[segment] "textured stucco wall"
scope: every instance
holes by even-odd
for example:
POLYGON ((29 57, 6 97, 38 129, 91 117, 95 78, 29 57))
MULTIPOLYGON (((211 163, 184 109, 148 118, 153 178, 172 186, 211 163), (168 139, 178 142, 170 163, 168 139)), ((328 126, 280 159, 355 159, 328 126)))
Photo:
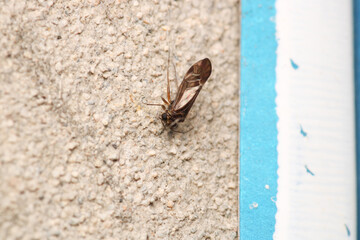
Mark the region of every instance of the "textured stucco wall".
POLYGON ((239 9, 237 0, 213 1, 98 1, 36 1, 14 0, 0 2, 0 239, 233 239, 237 237, 238 219, 238 115, 239 9), (172 60, 176 65, 179 78, 195 61, 208 56, 213 63, 213 72, 181 129, 195 128, 189 132, 157 135, 163 128, 159 120, 160 108, 144 105, 141 101, 160 102, 160 95, 165 96, 168 48, 173 50, 172 60))

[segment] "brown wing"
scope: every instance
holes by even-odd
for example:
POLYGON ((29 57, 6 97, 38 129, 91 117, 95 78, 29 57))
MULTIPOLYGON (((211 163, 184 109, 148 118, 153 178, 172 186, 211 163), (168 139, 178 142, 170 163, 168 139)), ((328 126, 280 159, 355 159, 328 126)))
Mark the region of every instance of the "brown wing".
POLYGON ((187 114, 192 106, 202 87, 206 82, 210 75, 212 70, 211 61, 207 58, 199 61, 194 64, 187 72, 182 82, 179 87, 176 97, 172 105, 171 110, 177 113, 182 112, 185 118, 187 114))

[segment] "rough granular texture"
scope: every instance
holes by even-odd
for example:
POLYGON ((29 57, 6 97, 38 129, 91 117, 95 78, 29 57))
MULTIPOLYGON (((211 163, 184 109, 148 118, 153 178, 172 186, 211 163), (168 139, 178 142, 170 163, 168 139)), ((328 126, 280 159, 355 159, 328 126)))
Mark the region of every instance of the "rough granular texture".
MULTIPOLYGON (((238 178, 239 68, 239 2, 235 0, 147 1, 100 0, 86 1, 42 1, 10 0, 0 2, 0 217, 0 239, 220 239, 236 239, 238 224, 238 178), (175 65, 180 81, 190 65, 205 57, 211 58, 213 71, 186 120, 177 130, 188 133, 160 133, 163 127, 159 118, 162 108, 146 105, 142 102, 161 103, 160 96, 165 96, 167 62, 169 49, 171 62, 175 65)), ((170 78, 174 78, 174 67, 170 64, 170 78)), ((176 89, 172 80, 173 96, 176 89)))

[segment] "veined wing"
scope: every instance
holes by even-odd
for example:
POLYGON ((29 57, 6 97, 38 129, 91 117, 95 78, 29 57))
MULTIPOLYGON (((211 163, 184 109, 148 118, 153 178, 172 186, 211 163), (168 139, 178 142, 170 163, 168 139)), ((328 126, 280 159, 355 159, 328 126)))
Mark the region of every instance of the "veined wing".
POLYGON ((179 87, 176 97, 172 106, 172 110, 176 112, 183 112, 185 117, 192 106, 202 87, 206 82, 210 75, 212 70, 211 61, 207 58, 199 61, 194 64, 187 72, 182 82, 179 87))

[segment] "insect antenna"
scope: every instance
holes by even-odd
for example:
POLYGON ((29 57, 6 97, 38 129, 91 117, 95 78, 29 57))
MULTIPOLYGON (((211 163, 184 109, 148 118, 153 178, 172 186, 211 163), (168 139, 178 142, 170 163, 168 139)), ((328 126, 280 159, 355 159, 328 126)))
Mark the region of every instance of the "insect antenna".
POLYGON ((171 92, 170 87, 170 83, 169 74, 170 58, 170 48, 168 51, 168 58, 167 73, 167 94, 168 102, 170 103, 171 101, 170 90, 171 92))
POLYGON ((161 96, 162 101, 167 105, 169 105, 171 104, 167 101, 162 97, 161 96))
MULTIPOLYGON (((177 92, 179 88, 178 82, 178 78, 177 74, 176 67, 173 61, 173 56, 172 52, 174 52, 175 51, 171 51, 171 43, 173 43, 173 38, 169 28, 167 34, 168 48, 168 69, 169 69, 170 61, 174 69, 175 77, 174 76, 175 80, 176 90, 177 92)), ((170 15, 170 10, 168 8, 168 19, 170 15)), ((168 71, 168 76, 169 74, 169 70, 168 71)), ((169 82, 168 80, 168 84, 170 84, 169 82)))
POLYGON ((173 61, 171 61, 174 69, 175 75, 175 81, 177 92, 179 88, 178 82, 177 78, 178 80, 178 78, 176 70, 176 67, 173 61))

